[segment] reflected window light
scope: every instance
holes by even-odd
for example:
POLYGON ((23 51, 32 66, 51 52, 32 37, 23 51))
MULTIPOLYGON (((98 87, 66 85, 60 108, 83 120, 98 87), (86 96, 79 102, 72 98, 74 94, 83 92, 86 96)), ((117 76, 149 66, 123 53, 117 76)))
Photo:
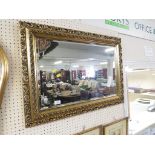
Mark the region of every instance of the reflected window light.
POLYGON ((82 79, 86 79, 86 76, 82 76, 82 79))
POLYGON ((42 68, 45 66, 41 65, 38 67, 42 68))
POLYGON ((113 68, 115 68, 115 62, 113 62, 113 68))
POLYGON ((88 69, 87 74, 88 77, 95 77, 95 71, 94 66, 90 66, 88 69))

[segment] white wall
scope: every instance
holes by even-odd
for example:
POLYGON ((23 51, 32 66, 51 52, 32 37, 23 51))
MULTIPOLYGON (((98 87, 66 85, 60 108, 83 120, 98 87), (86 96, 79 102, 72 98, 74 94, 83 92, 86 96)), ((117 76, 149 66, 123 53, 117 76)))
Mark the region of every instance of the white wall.
MULTIPOLYGON (((117 105, 113 106, 102 109, 87 113, 57 121, 45 124, 31 128, 25 128, 24 105, 23 101, 22 82, 22 71, 20 51, 21 47, 20 46, 20 32, 18 20, 0 20, 0 44, 4 49, 8 56, 9 60, 9 68, 10 70, 9 75, 9 79, 3 100, 2 109, 0 109, 0 134, 74 134, 79 132, 84 129, 86 129, 102 124, 106 124, 125 117, 127 113, 124 108, 124 103, 117 105)), ((81 22, 81 20, 28 20, 32 22, 45 24, 80 30, 85 31, 93 32, 95 33, 113 36, 118 36, 117 32, 110 31, 95 27, 84 25, 81 22)))
POLYGON ((122 34, 119 34, 119 35, 122 39, 123 57, 124 66, 127 66, 133 68, 155 68, 155 41, 151 41, 143 39, 130 36, 122 34), (151 56, 147 56, 147 53, 144 53, 148 50, 150 50, 151 48, 152 54, 151 56))
POLYGON ((128 83, 129 87, 134 87, 148 89, 155 89, 155 70, 147 71, 148 70, 144 71, 146 70, 142 71, 130 72, 128 74, 128 83))

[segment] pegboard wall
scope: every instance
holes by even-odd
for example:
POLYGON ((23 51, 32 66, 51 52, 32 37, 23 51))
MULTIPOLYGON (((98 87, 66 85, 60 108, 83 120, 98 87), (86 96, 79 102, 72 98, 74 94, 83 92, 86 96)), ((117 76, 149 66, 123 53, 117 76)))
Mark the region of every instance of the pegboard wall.
MULTIPOLYGON (((41 135, 46 134, 60 134, 58 135, 66 134, 68 135, 77 133, 85 129, 91 128, 98 125, 110 123, 116 120, 126 117, 126 113, 125 111, 124 104, 121 104, 114 106, 102 109, 87 113, 57 121, 34 127, 30 128, 25 128, 24 107, 23 99, 22 84, 22 71, 20 49, 20 37, 19 20, 0 20, 0 44, 7 54, 9 61, 9 78, 5 92, 3 100, 2 108, 0 110, 0 134, 16 134, 14 135, 23 134, 37 134, 41 135)), ((25 21, 56 26, 68 28, 85 31, 93 32, 106 35, 114 36, 118 37, 118 33, 110 31, 103 31, 103 29, 81 24, 81 20, 66 20, 22 20, 25 21)))

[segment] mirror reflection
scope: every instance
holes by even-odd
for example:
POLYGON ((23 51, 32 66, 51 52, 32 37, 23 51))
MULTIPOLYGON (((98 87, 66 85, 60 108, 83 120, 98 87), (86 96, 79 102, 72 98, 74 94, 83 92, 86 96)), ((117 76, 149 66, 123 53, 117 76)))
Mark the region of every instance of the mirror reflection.
POLYGON ((39 105, 41 110, 48 108, 53 108, 67 105, 72 104, 76 104, 80 103, 84 101, 100 99, 104 97, 115 95, 116 93, 115 86, 116 88, 115 73, 115 51, 114 53, 115 48, 110 46, 106 46, 93 44, 88 44, 73 42, 66 41, 48 40, 41 38, 37 38, 37 44, 36 42, 37 50, 37 60, 38 84, 40 97, 39 101, 39 105))

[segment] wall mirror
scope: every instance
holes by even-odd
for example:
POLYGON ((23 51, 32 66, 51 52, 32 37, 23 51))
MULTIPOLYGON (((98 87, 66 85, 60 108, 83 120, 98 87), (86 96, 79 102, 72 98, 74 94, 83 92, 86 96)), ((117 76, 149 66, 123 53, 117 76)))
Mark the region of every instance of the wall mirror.
POLYGON ((8 60, 6 55, 3 49, 0 47, 0 107, 1 107, 2 102, 5 89, 8 78, 8 60))
POLYGON ((123 86, 121 50, 121 40, 115 37, 111 37, 85 32, 61 28, 24 22, 20 22, 21 32, 21 49, 22 55, 23 77, 23 86, 26 127, 30 127, 36 125, 80 114, 112 105, 122 103, 123 101, 123 86))

